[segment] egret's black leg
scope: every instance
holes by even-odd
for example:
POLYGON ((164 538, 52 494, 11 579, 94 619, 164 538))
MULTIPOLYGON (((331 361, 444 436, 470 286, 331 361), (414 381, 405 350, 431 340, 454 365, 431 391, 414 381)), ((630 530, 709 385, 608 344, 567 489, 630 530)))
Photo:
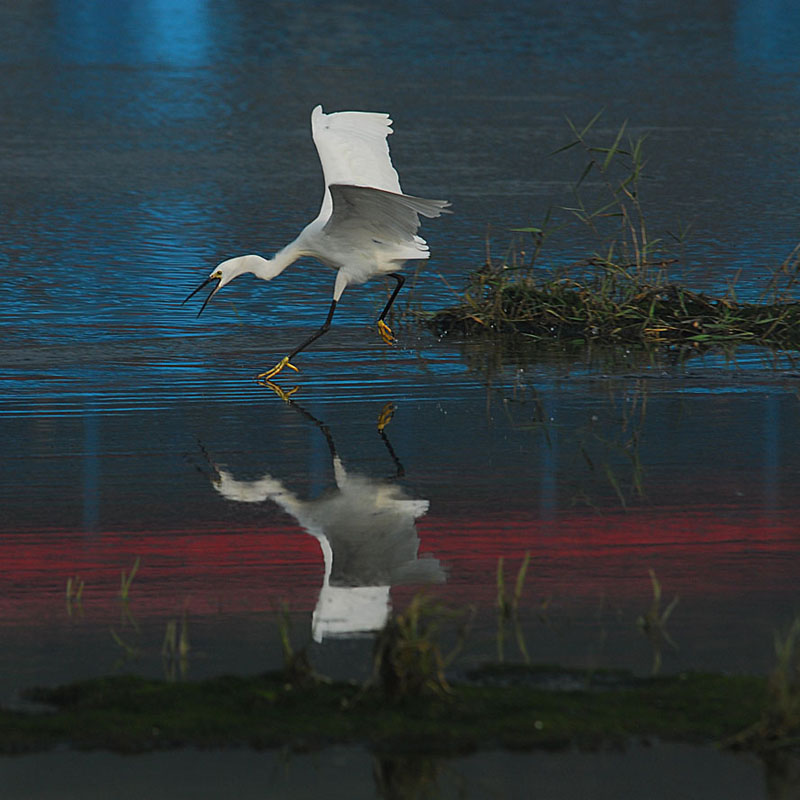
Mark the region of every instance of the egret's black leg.
POLYGON ((298 368, 291 363, 291 359, 327 332, 330 327, 333 316, 337 305, 337 301, 333 299, 326 319, 322 326, 313 334, 304 341, 288 355, 279 361, 274 367, 267 371, 258 375, 256 380, 268 381, 279 373, 287 366, 295 371, 299 371, 298 368))
POLYGON ((323 335, 329 330, 334 313, 337 306, 337 300, 332 300, 327 317, 322 326, 313 334, 290 353, 288 357, 290 360, 312 343, 323 335))
POLYGON ((390 277, 393 277, 397 281, 397 285, 390 296, 385 306, 378 319, 377 325, 380 336, 386 344, 393 344, 395 341, 391 328, 385 323, 385 319, 405 281, 405 277, 399 273, 390 273, 390 277))
POLYGON ((399 273, 391 273, 388 275, 397 281, 397 284, 379 317, 379 320, 384 320, 392 306, 398 294, 405 282, 405 276, 399 273))

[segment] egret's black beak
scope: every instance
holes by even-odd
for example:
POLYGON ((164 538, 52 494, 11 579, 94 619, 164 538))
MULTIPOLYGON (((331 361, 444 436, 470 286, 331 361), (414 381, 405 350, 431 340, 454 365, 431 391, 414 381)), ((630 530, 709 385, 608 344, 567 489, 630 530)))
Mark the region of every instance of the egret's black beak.
POLYGON ((212 275, 202 283, 182 301, 182 304, 186 303, 187 301, 213 281, 217 281, 217 285, 212 290, 202 305, 197 315, 199 317, 211 299, 218 290, 219 288, 219 283, 220 279, 216 276, 212 275))

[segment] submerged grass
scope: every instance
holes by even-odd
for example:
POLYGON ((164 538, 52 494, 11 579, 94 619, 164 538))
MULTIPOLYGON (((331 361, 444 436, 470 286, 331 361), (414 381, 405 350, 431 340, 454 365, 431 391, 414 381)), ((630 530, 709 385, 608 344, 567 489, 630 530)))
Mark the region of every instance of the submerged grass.
POLYGON ((573 191, 573 204, 559 209, 581 225, 598 249, 572 266, 547 270, 539 266, 548 238, 564 224, 555 224, 550 209, 541 225, 512 229, 523 238, 515 241, 499 263, 488 252, 485 265, 472 274, 456 305, 432 314, 427 321, 440 333, 516 333, 540 340, 589 341, 608 344, 686 344, 698 346, 722 343, 755 343, 790 349, 800 348, 800 304, 794 298, 800 277, 800 244, 775 271, 757 303, 738 301, 734 284, 718 297, 695 291, 674 278, 678 259, 672 251, 682 249, 688 229, 670 235, 671 241, 651 238, 640 198, 640 181, 645 168, 644 137, 626 137, 626 124, 621 127, 610 145, 595 144, 593 131, 599 114, 580 130, 569 121, 573 139, 555 152, 578 148, 586 159, 573 191))

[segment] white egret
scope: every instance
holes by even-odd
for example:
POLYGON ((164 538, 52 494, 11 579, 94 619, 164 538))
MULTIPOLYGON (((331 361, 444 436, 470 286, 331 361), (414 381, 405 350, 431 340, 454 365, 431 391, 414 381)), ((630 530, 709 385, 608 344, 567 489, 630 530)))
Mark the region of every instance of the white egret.
POLYGON ((298 236, 270 259, 251 254, 233 258, 220 263, 203 283, 188 296, 184 302, 213 281, 218 282, 201 307, 198 316, 217 292, 240 274, 250 273, 266 281, 272 280, 297 259, 308 255, 337 270, 332 301, 326 318, 321 327, 270 369, 258 375, 258 379, 268 381, 287 367, 299 372, 292 359, 329 329, 337 305, 347 285, 363 283, 376 275, 390 275, 397 283, 377 321, 378 332, 386 344, 394 343, 394 336, 385 319, 405 280, 399 272, 406 260, 427 259, 430 254, 425 240, 418 236, 419 216, 438 218, 450 204, 446 201, 426 199, 404 194, 390 158, 387 137, 392 131, 389 115, 381 113, 348 111, 326 114, 318 104, 311 113, 312 136, 323 168, 325 187, 320 213, 298 236))

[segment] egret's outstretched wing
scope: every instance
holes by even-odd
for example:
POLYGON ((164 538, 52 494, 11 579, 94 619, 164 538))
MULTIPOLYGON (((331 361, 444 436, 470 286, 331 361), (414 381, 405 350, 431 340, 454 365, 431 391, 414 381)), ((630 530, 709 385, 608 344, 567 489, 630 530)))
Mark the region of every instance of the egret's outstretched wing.
POLYGON ((448 212, 449 201, 420 198, 367 187, 335 184, 329 187, 333 200, 333 212, 323 231, 324 235, 343 242, 346 246, 355 247, 357 243, 373 241, 405 247, 405 252, 398 250, 397 259, 428 258, 428 248, 424 240, 416 235, 420 225, 419 214, 432 219, 448 212))
POLYGON ((391 120, 387 114, 379 113, 349 111, 325 114, 319 104, 312 112, 311 118, 313 139, 322 165, 326 187, 319 219, 328 219, 332 210, 332 203, 329 187, 333 184, 347 184, 371 187, 401 194, 398 175, 391 162, 387 140, 387 136, 392 133, 391 120))

